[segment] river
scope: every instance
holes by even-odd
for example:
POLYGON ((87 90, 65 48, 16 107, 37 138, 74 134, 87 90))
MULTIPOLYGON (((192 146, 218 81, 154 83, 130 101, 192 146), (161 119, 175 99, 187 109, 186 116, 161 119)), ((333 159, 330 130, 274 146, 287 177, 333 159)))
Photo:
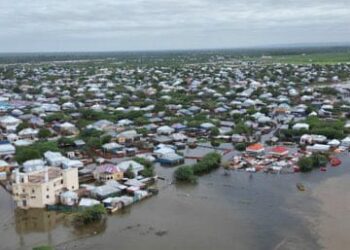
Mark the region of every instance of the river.
POLYGON ((30 210, 26 211, 14 210, 11 198, 4 190, 0 189, 0 249, 30 249, 34 246, 45 244, 55 245, 57 249, 151 249, 155 250, 162 249, 276 249, 347 249, 350 244, 350 210, 350 190, 348 186, 350 175, 348 153, 341 157, 343 164, 336 168, 329 167, 327 172, 316 171, 306 174, 292 174, 278 175, 259 173, 251 175, 245 172, 234 171, 228 176, 224 176, 224 170, 220 169, 208 175, 200 177, 197 185, 173 185, 170 180, 174 168, 157 167, 158 175, 168 177, 167 181, 159 181, 160 194, 141 202, 124 211, 108 217, 106 221, 84 228, 76 229, 69 224, 69 215, 39 210, 30 210), (300 192, 295 186, 299 181, 306 186, 306 192, 300 192))

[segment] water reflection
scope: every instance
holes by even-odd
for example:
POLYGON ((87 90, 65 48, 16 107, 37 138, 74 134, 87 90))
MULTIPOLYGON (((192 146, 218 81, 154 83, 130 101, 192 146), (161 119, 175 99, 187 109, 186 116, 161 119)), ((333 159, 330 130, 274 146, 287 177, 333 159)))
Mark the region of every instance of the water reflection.
POLYGON ((74 226, 74 230, 73 231, 74 235, 75 235, 80 238, 81 237, 83 237, 95 235, 102 233, 106 230, 107 226, 107 219, 109 218, 104 218, 100 221, 92 223, 87 226, 74 226))
POLYGON ((65 217, 63 213, 59 213, 51 211, 47 211, 43 209, 31 209, 27 210, 19 209, 15 209, 15 218, 16 232, 19 234, 25 234, 29 233, 38 232, 38 233, 51 231, 53 229, 60 223, 62 223, 65 217))

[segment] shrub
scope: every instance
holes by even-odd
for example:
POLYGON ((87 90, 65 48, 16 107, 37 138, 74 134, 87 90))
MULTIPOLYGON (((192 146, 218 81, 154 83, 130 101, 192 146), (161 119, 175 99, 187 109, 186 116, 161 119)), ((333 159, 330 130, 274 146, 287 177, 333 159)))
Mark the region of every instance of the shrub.
POLYGON ((78 225, 84 225, 101 220, 106 213, 106 210, 102 204, 101 204, 90 207, 89 207, 76 214, 74 218, 74 223, 76 223, 78 225))
POLYGON ((177 168, 174 174, 176 181, 183 182, 195 183, 196 181, 196 177, 193 172, 193 168, 190 166, 182 166, 178 168, 177 168))
POLYGON ((88 139, 87 142, 88 147, 93 148, 98 148, 102 146, 101 141, 101 139, 97 137, 92 137, 88 139))
POLYGON ((44 139, 50 137, 52 134, 50 130, 46 128, 43 128, 39 130, 38 136, 40 139, 44 139))
POLYGON ((218 168, 220 165, 221 159, 221 155, 216 152, 212 152, 214 153, 209 153, 204 156, 199 162, 191 166, 183 166, 178 168, 174 173, 175 178, 177 181, 188 182, 195 182, 196 178, 196 174, 197 175, 203 174, 209 172, 214 169, 218 168))
POLYGON ((328 163, 328 157, 325 155, 320 153, 316 153, 312 155, 311 158, 313 162, 313 166, 314 168, 318 168, 324 166, 328 163))
POLYGON ((66 146, 70 145, 69 146, 74 144, 74 139, 66 137, 60 137, 57 141, 58 145, 60 146, 64 146, 68 145, 66 146))
POLYGON ((133 172, 133 168, 131 164, 125 172, 124 171, 124 176, 127 178, 131 179, 135 178, 135 173, 133 172))
POLYGON ((15 158, 18 163, 21 164, 26 161, 29 160, 41 158, 39 151, 31 148, 27 148, 21 147, 16 149, 16 153, 15 158))
POLYGON ((247 145, 246 143, 239 143, 235 144, 235 149, 239 151, 244 151, 246 149, 247 145))
POLYGON ((308 172, 312 170, 313 168, 313 162, 311 158, 312 157, 303 157, 298 160, 298 165, 300 169, 301 172, 308 172))
POLYGON ((216 127, 212 127, 210 130, 210 135, 213 136, 218 136, 220 134, 220 130, 216 127))
POLYGON ((151 161, 147 160, 143 158, 137 157, 136 156, 133 160, 139 163, 144 166, 144 170, 141 171, 141 175, 145 177, 153 177, 155 174, 154 167, 151 161))
POLYGON ((307 172, 311 171, 314 168, 318 168, 324 166, 328 163, 328 157, 325 155, 320 153, 316 153, 308 157, 303 157, 299 159, 298 164, 299 167, 301 172, 307 172))
POLYGON ((220 142, 217 140, 211 140, 211 142, 210 142, 212 147, 216 148, 216 147, 220 146, 220 142))
POLYGON ((215 152, 213 153, 209 153, 204 156, 199 162, 193 165, 193 168, 194 174, 198 175, 201 174, 208 172, 219 167, 220 165, 221 159, 221 155, 215 152))
POLYGON ((33 250, 54 250, 54 248, 50 246, 37 246, 39 247, 34 247, 33 250))

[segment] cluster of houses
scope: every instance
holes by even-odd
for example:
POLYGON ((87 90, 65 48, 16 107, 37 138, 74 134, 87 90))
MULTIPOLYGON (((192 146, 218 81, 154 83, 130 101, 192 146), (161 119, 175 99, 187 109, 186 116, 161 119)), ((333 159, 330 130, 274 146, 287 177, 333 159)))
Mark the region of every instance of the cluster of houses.
POLYGON ((17 168, 12 171, 11 177, 11 191, 17 207, 22 208, 43 208, 59 204, 67 206, 90 206, 111 200, 114 202, 118 199, 132 201, 127 203, 121 202, 118 203, 118 208, 129 205, 152 194, 147 188, 151 184, 155 182, 155 177, 151 177, 145 178, 139 174, 145 167, 141 164, 132 160, 123 161, 116 165, 109 163, 102 164, 96 167, 93 173, 96 183, 82 184, 79 179, 78 166, 71 166, 64 168, 58 166, 56 159, 59 157, 52 152, 47 152, 46 155, 51 155, 48 158, 55 161, 44 160, 31 160, 29 165, 27 161, 23 165, 23 169, 17 168), (131 170, 134 176, 128 178, 123 174, 131 170))
POLYGON ((58 204, 88 206, 101 202, 112 210, 134 202, 150 195, 149 183, 155 178, 142 175, 145 166, 132 159, 136 157, 165 166, 176 166, 184 163, 190 150, 197 147, 202 142, 208 142, 214 148, 221 143, 230 143, 232 148, 244 145, 244 153, 231 159, 231 168, 244 168, 253 172, 260 169, 278 171, 282 169, 295 170, 298 156, 295 147, 304 145, 307 152, 343 150, 350 148, 350 138, 346 135, 350 124, 346 121, 350 114, 350 84, 346 82, 350 75, 350 65, 345 63, 332 65, 311 65, 263 64, 251 62, 213 60, 209 63, 185 64, 180 68, 169 65, 133 67, 106 62, 102 68, 99 64, 64 63, 4 65, 0 66, 0 179, 7 180, 17 206, 22 208, 41 207, 58 204), (323 132, 314 135, 312 125, 308 120, 311 116, 321 120, 341 120, 345 123, 341 131, 342 139, 323 132), (294 143, 292 152, 282 144, 294 143), (47 150, 42 149, 47 141, 52 146, 47 150), (288 131, 293 134, 289 138, 283 131, 288 131), (25 154, 25 160, 18 159, 25 154))

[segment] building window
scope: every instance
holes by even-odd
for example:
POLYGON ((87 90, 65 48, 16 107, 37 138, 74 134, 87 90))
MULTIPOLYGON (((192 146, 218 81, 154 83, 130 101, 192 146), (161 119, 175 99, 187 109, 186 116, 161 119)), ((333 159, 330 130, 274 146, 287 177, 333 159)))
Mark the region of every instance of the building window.
POLYGON ((61 180, 61 184, 65 183, 63 182, 65 181, 61 180))
POLYGON ((72 186, 72 189, 74 189, 74 186, 72 186))
POLYGON ((35 193, 35 191, 36 190, 32 189, 32 193, 35 193))
POLYGON ((49 188, 47 188, 47 191, 49 191, 49 188))
POLYGON ((47 195, 46 198, 49 199, 49 195, 47 195))

